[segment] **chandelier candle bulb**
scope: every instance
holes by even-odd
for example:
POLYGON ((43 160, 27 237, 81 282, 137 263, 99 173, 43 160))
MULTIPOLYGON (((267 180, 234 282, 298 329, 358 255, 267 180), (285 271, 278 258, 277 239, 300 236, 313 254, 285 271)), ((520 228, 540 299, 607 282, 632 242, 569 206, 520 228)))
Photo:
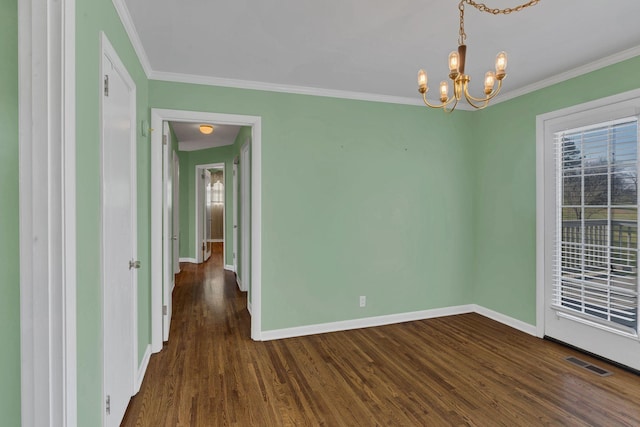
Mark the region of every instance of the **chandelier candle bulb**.
POLYGON ((424 94, 427 90, 427 73, 422 69, 420 69, 418 73, 418 80, 419 92, 424 94))
POLYGON ((449 69, 451 73, 449 78, 454 78, 458 75, 459 63, 459 55, 457 51, 452 51, 449 55, 449 69))
POLYGON ((448 98, 448 83, 445 81, 441 81, 440 86, 440 98, 441 102, 446 102, 448 98))
POLYGON ((496 76, 499 80, 500 79, 505 76, 505 72, 507 65, 507 56, 506 52, 503 51, 499 53, 498 54, 496 58, 496 76))
POLYGON ((485 75, 484 87, 484 91, 487 95, 491 93, 493 89, 495 82, 496 77, 494 73, 492 71, 488 71, 485 75))

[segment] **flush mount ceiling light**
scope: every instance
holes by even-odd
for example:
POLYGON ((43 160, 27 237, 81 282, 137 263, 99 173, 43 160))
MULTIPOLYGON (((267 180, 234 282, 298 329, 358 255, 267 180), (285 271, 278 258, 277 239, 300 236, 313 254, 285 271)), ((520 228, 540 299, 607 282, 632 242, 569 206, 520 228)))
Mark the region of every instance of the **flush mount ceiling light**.
POLYGON ((464 28, 464 7, 465 3, 474 7, 480 11, 495 15, 502 14, 509 14, 537 4, 541 0, 532 0, 527 3, 511 8, 500 9, 488 7, 484 4, 469 0, 461 0, 458 6, 460 17, 459 37, 458 42, 458 51, 452 51, 449 56, 449 77, 453 83, 453 95, 449 97, 448 82, 443 80, 440 84, 440 105, 434 105, 428 102, 426 95, 428 90, 427 81, 427 73, 421 69, 418 73, 418 90, 422 95, 424 103, 430 108, 442 108, 446 113, 454 110, 463 95, 467 103, 477 109, 485 108, 491 100, 499 93, 502 86, 502 81, 506 76, 507 56, 504 51, 497 54, 495 66, 495 72, 489 71, 485 74, 484 87, 484 97, 478 99, 470 94, 468 88, 470 77, 465 72, 466 44, 465 46, 466 35, 464 28), (497 88, 493 88, 497 80, 497 88), (447 108, 452 103, 451 107, 447 108))
POLYGON ((200 132, 203 134, 208 135, 214 132, 214 127, 211 125, 207 124, 201 124, 199 127, 200 132))

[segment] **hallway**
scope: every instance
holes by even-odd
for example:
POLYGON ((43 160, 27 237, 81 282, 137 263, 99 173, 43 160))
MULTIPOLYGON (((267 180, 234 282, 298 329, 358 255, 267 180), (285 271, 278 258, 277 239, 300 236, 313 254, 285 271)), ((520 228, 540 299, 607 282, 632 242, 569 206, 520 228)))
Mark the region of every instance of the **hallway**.
MULTIPOLYGON (((242 355, 248 353, 244 346, 253 344, 250 338, 250 317, 246 307, 246 294, 238 290, 233 273, 223 269, 223 243, 213 243, 212 254, 205 264, 181 263, 181 271, 176 277, 176 284, 173 294, 173 314, 169 342, 165 343, 162 351, 152 356, 141 390, 131 401, 123 422, 123 426, 146 426, 215 425, 213 415, 228 417, 242 412, 239 392, 245 395, 244 385, 235 383, 234 370, 243 369, 241 365, 245 360, 242 355), (234 411, 230 416, 226 410, 234 411)), ((226 422, 220 419, 220 424, 228 423, 229 417, 226 422)))

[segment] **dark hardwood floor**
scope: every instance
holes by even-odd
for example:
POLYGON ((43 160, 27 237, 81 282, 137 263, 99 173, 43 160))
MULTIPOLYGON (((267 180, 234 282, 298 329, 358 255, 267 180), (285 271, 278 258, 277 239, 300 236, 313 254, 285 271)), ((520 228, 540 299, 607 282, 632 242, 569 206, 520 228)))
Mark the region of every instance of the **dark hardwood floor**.
POLYGON ((222 270, 222 245, 216 245, 211 259, 203 265, 183 264, 174 293, 174 314, 169 341, 161 352, 152 357, 140 392, 132 399, 123 422, 125 426, 431 426, 640 426, 640 377, 556 344, 534 338, 476 314, 461 315, 394 325, 266 342, 250 341, 250 322, 245 295, 237 290, 233 273, 222 270), (613 376, 601 377, 563 361, 570 354, 613 371, 613 376))

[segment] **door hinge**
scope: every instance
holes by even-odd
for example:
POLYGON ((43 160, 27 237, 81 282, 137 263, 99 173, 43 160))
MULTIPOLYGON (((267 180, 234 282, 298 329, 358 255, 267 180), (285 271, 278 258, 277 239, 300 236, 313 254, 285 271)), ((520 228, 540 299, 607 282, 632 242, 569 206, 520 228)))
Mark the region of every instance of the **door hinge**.
POLYGON ((105 75, 104 80, 104 96, 108 97, 109 95, 109 76, 107 75, 105 75))
POLYGON ((167 145, 167 135, 163 135, 163 145, 167 145))
POLYGON ((233 259, 237 258, 236 257, 236 255, 234 252, 233 254, 233 259))
POLYGON ((168 309, 167 305, 163 305, 162 312, 163 310, 163 315, 167 315, 168 313, 168 309))
POLYGON ((202 245, 202 250, 205 251, 206 251, 206 244, 204 241, 202 245))
POLYGON ((108 416, 110 413, 110 395, 107 395, 106 398, 106 412, 108 416))

